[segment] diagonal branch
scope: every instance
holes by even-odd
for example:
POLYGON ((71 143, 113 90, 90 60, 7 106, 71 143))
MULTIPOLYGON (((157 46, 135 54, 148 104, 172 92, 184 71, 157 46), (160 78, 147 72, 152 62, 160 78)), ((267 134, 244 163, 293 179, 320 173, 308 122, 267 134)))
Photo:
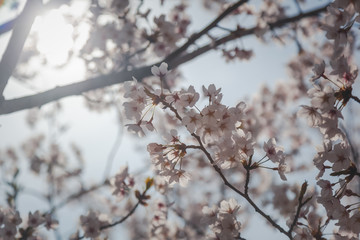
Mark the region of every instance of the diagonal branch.
POLYGON ((186 43, 170 54, 164 59, 164 62, 168 62, 173 60, 187 50, 187 48, 193 44, 193 43, 204 35, 208 33, 212 28, 216 27, 219 22, 240 6, 245 3, 249 1, 247 0, 242 0, 237 2, 229 7, 212 22, 206 27, 204 29, 197 33, 192 35, 186 43))
MULTIPOLYGON (((292 237, 291 232, 288 232, 282 227, 273 220, 270 216, 260 209, 257 205, 251 198, 247 191, 245 192, 240 191, 240 190, 230 183, 220 168, 215 162, 209 151, 206 148, 203 143, 201 139, 197 134, 191 132, 191 136, 193 136, 199 144, 198 146, 191 146, 191 148, 196 148, 203 152, 206 156, 213 168, 218 174, 222 180, 224 184, 225 185, 242 197, 247 200, 247 201, 254 209, 254 210, 267 220, 269 223, 290 239, 292 239, 292 237)), ((168 108, 174 113, 176 118, 181 121, 182 121, 182 119, 178 112, 173 106, 166 102, 160 99, 158 99, 164 106, 168 108)), ((151 97, 158 98, 157 96, 149 92, 147 92, 151 97)))
MULTIPOLYGON (((68 96, 79 95, 85 92, 105 87, 124 82, 131 79, 133 76, 139 80, 146 77, 151 76, 151 66, 160 64, 163 61, 143 67, 128 71, 115 72, 105 75, 95 77, 79 82, 60 87, 57 87, 44 92, 32 95, 0 102, 0 115, 7 114, 35 107, 40 107, 45 104, 55 101, 68 96)), ((211 50, 215 47, 236 39, 246 36, 254 34, 256 28, 252 28, 248 29, 241 29, 234 31, 227 35, 209 44, 171 60, 167 62, 170 68, 172 69, 197 57, 211 50)), ((269 25, 271 29, 283 27, 287 24, 298 21, 304 18, 312 17, 326 11, 327 5, 308 12, 296 15, 295 16, 279 20, 269 25)))
MULTIPOLYGON (((174 65, 177 66, 201 55, 214 48, 223 44, 246 36, 252 35, 256 32, 256 27, 252 28, 246 29, 240 29, 233 31, 229 34, 225 36, 220 38, 209 44, 199 48, 190 53, 187 54, 173 61, 175 61, 174 65)), ((308 12, 296 15, 295 16, 279 20, 273 23, 269 24, 270 29, 280 28, 290 23, 298 21, 305 18, 317 16, 321 13, 326 11, 328 5, 326 5, 308 12)))
POLYGON ((37 15, 42 13, 50 9, 58 7, 61 5, 69 2, 69 0, 52 0, 45 4, 42 4, 42 0, 28 0, 26 3, 22 12, 19 16, 12 20, 11 20, 0 26, 0 34, 4 33, 13 29, 10 39, 0 62, 0 103, 4 100, 3 93, 8 81, 12 74, 16 66, 24 46, 26 40, 30 31, 34 21, 37 15))
POLYGON ((41 5, 41 1, 38 0, 34 1, 28 0, 25 5, 23 11, 14 24, 14 28, 10 39, 7 47, 4 53, 0 63, 0 102, 3 98, 3 92, 12 73, 15 68, 23 48, 26 39, 30 31, 32 25, 37 14, 36 14, 41 5))

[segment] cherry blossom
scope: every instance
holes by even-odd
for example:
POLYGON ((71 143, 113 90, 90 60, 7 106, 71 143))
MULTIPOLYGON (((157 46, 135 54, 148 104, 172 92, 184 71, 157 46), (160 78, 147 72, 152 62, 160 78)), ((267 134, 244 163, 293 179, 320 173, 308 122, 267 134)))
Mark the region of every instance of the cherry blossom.
POLYGON ((45 222, 45 218, 44 217, 40 215, 39 211, 36 211, 36 212, 32 214, 31 212, 29 213, 28 224, 31 227, 35 228, 40 225, 44 223, 45 222))
POLYGON ((316 108, 303 105, 302 105, 300 110, 297 113, 299 117, 303 117, 307 119, 307 121, 308 125, 312 127, 319 126, 322 122, 322 117, 320 113, 318 112, 316 108))
POLYGON ((81 225, 85 233, 84 235, 85 237, 94 238, 98 237, 101 234, 100 227, 108 223, 107 221, 100 220, 99 216, 94 212, 92 211, 90 211, 87 216, 80 216, 81 225))
POLYGON ((315 64, 314 68, 312 69, 314 73, 314 75, 310 80, 310 81, 314 81, 318 79, 323 76, 323 75, 325 71, 325 61, 323 61, 319 64, 315 64))
MULTIPOLYGON (((118 233, 115 227, 123 223, 131 239, 244 239, 241 232, 247 233, 248 224, 263 219, 269 227, 288 239, 358 239, 360 231, 359 196, 359 171, 356 109, 351 103, 360 103, 356 82, 358 75, 357 50, 358 27, 360 20, 360 2, 351 0, 335 0, 309 10, 316 3, 263 0, 255 4, 249 1, 205 0, 202 4, 209 10, 217 13, 211 21, 199 30, 193 21, 191 1, 167 2, 163 0, 158 3, 169 8, 153 11, 154 3, 109 0, 89 3, 88 10, 80 19, 69 12, 65 20, 72 23, 74 48, 67 62, 78 56, 83 62, 87 80, 58 87, 28 96, 10 99, 6 87, 9 78, 20 79, 31 87, 35 72, 24 67, 35 61, 33 57, 41 50, 37 43, 38 34, 31 30, 21 58, 16 54, 10 55, 15 61, 0 61, 0 68, 11 69, 12 75, 1 79, 0 95, 0 113, 5 114, 33 107, 26 120, 33 131, 42 130, 37 122, 46 121, 52 134, 35 134, 18 148, 12 146, 0 151, 0 165, 6 206, 0 206, 0 239, 38 239, 59 226, 61 234, 61 221, 54 219, 62 208, 74 203, 82 204, 80 216, 75 216, 79 226, 74 228, 71 239, 108 238, 118 233), (118 158, 115 153, 120 141, 116 139, 101 182, 89 184, 84 176, 87 161, 77 147, 66 149, 62 136, 68 130, 58 115, 62 110, 62 103, 48 104, 69 95, 83 95, 88 110, 116 112, 120 130, 124 129, 144 139, 137 141, 138 153, 147 145, 147 154, 143 158, 145 169, 133 170, 131 161, 113 176, 109 174, 118 158), (281 42, 281 46, 295 45, 296 49, 286 66, 289 71, 287 80, 263 85, 255 95, 239 96, 236 103, 228 100, 228 86, 221 87, 225 72, 219 82, 200 86, 204 79, 198 76, 193 85, 179 83, 188 76, 182 74, 183 65, 209 51, 214 51, 227 62, 234 65, 240 60, 249 60, 260 55, 244 37, 263 43, 281 42), (18 211, 24 207, 19 199, 29 193, 45 201, 44 210, 18 211), (27 188, 25 169, 42 179, 47 187, 38 192, 27 188), (89 27, 87 40, 79 40, 82 25, 89 27), (307 125, 298 118, 305 118, 307 125)), ((254 71, 266 72, 268 67, 259 63, 250 75, 238 75, 245 89, 256 75, 254 71)), ((45 68, 47 64, 46 56, 39 57, 37 65, 45 68)), ((15 25, 11 34, 18 32, 15 25)))
POLYGON ((154 65, 151 69, 152 74, 155 76, 162 78, 163 77, 167 74, 168 70, 168 64, 163 62, 159 67, 155 66, 154 65))
POLYGON ((272 138, 267 141, 269 142, 264 142, 264 151, 266 152, 266 156, 272 161, 275 163, 277 162, 281 162, 284 159, 283 148, 276 145, 276 140, 273 138, 272 138))

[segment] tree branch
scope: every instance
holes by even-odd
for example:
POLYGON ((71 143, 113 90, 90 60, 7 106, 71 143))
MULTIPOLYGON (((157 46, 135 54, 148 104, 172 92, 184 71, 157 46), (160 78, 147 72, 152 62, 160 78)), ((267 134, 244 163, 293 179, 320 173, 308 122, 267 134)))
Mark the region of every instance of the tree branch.
POLYGON ((69 0, 53 0, 43 5, 41 0, 28 0, 26 3, 22 12, 19 16, 12 20, 11 20, 0 26, 0 34, 4 33, 13 29, 13 31, 5 51, 0 62, 0 103, 4 100, 3 93, 8 81, 12 74, 16 66, 24 46, 25 42, 30 31, 34 21, 37 15, 42 13, 50 9, 58 7, 61 5, 69 2, 69 0))
MULTIPOLYGON (((214 169, 219 175, 226 186, 228 187, 245 199, 254 209, 257 212, 263 217, 275 228, 285 235, 290 239, 292 239, 292 237, 291 232, 288 232, 278 224, 267 214, 260 209, 253 201, 248 193, 244 193, 238 189, 228 181, 224 174, 223 175, 222 171, 217 165, 211 155, 207 150, 203 144, 200 137, 196 134, 195 133, 191 133, 191 137, 192 136, 196 139, 199 144, 197 148, 203 152, 204 153, 214 169)), ((165 106, 168 108, 175 114, 176 118, 182 121, 181 117, 173 106, 162 99, 157 99, 165 106)), ((149 92, 147 93, 153 95, 151 96, 157 98, 159 97, 153 94, 148 91, 149 92)), ((195 147, 190 147, 193 148, 195 147)))
POLYGON ((357 96, 351 95, 351 98, 357 102, 360 103, 360 100, 357 96))
POLYGON ((168 62, 173 60, 178 56, 187 50, 187 48, 193 44, 197 40, 201 37, 209 32, 212 28, 216 27, 219 22, 240 6, 245 3, 249 1, 247 0, 242 0, 237 2, 229 7, 212 22, 206 27, 204 29, 197 33, 192 35, 187 42, 172 53, 165 58, 163 62, 168 62))
MULTIPOLYGON (((197 49, 192 52, 185 55, 181 57, 176 60, 174 60, 173 65, 177 66, 181 64, 189 61, 220 45, 246 36, 252 35, 256 32, 256 27, 246 29, 240 29, 233 31, 229 34, 216 40, 213 42, 197 49)), ((270 29, 280 28, 290 23, 298 21, 302 19, 319 15, 321 13, 326 11, 328 4, 324 6, 305 13, 299 14, 292 17, 287 18, 279 20, 273 23, 269 24, 270 29)))
MULTIPOLYGON (((129 211, 127 215, 126 215, 118 221, 114 222, 114 223, 102 226, 101 226, 99 230, 103 230, 109 228, 110 228, 117 225, 122 223, 123 222, 134 213, 137 208, 140 204, 140 201, 138 201, 134 207, 129 211)), ((85 235, 81 236, 78 236, 77 240, 79 240, 85 238, 85 235)))
POLYGON ((28 0, 25 5, 23 11, 14 24, 13 31, 7 47, 3 55, 0 65, 0 101, 3 100, 3 92, 12 73, 15 68, 23 48, 25 42, 38 11, 42 5, 40 0, 28 0))
MULTIPOLYGON (((80 95, 84 92, 101 88, 124 82, 131 79, 133 76, 139 80, 152 75, 150 70, 153 65, 159 65, 162 61, 143 67, 128 71, 115 72, 108 74, 95 77, 79 82, 56 88, 32 95, 14 99, 6 100, 0 103, 0 115, 7 114, 35 107, 40 107, 45 104, 55 101, 68 96, 80 95)), ((201 55, 206 52, 211 50, 215 47, 230 41, 246 36, 254 34, 256 28, 252 28, 248 29, 239 29, 211 43, 191 52, 172 60, 171 61, 170 54, 166 59, 170 58, 169 65, 169 69, 172 69, 201 55)), ((270 28, 277 28, 282 27, 287 24, 305 18, 315 16, 326 10, 327 5, 311 11, 293 16, 285 19, 279 20, 277 22, 269 24, 270 28)))
POLYGON ((123 222, 135 212, 136 208, 140 205, 140 201, 138 201, 134 207, 129 211, 127 215, 126 215, 122 218, 119 220, 114 222, 114 223, 106 225, 100 227, 100 230, 107 229, 122 223, 123 222))

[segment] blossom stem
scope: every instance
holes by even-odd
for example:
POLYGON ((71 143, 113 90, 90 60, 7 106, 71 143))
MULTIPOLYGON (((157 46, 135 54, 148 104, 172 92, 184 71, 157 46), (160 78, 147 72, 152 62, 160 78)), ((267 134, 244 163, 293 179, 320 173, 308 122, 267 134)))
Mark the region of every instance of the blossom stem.
POLYGON ((262 158, 262 159, 258 161, 258 165, 263 164, 269 161, 270 159, 269 158, 264 160, 264 158, 262 158))
POLYGON ((325 79, 329 81, 341 89, 343 87, 340 86, 334 81, 329 78, 324 74, 320 75, 325 79))
POLYGON ((245 190, 245 194, 248 195, 248 191, 250 179, 250 169, 248 165, 245 169, 246 169, 246 179, 244 188, 245 190))

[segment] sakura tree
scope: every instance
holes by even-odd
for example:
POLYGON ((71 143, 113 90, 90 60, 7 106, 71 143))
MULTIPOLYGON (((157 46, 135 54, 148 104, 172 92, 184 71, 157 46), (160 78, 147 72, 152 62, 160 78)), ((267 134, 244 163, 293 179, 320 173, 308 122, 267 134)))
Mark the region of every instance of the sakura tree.
MULTIPOLYGON (((360 227, 358 125, 356 120, 360 101, 356 87, 358 50, 357 36, 360 22, 360 2, 355 0, 316 1, 296 0, 289 1, 215 0, 194 1, 182 0, 165 1, 45 0, 1 2, 4 11, 13 16, 0 26, 0 31, 6 44, 0 65, 0 120, 3 129, 10 126, 1 122, 24 110, 29 128, 46 124, 49 129, 45 134, 31 130, 18 145, 3 147, 0 154, 1 179, 0 222, 0 239, 117 239, 126 235, 129 239, 254 239, 254 222, 262 221, 261 227, 270 228, 268 239, 359 239, 360 227), (255 58, 254 50, 246 46, 246 38, 268 46, 275 41, 285 48, 290 45, 297 46, 286 66, 288 73, 286 81, 276 82, 246 96, 240 96, 235 105, 225 104, 221 80, 198 88, 191 84, 184 87, 181 67, 197 58, 206 58, 208 52, 216 52, 226 63, 238 66, 255 58), (76 141, 62 141, 61 135, 72 130, 59 120, 67 106, 64 101, 72 95, 80 95, 85 104, 81 107, 97 114, 115 113, 120 135, 136 137, 144 165, 134 168, 130 159, 122 163, 113 175, 116 150, 122 144, 119 137, 115 142, 99 142, 99 146, 113 144, 110 156, 100 164, 105 172, 97 171, 99 176, 84 177, 92 158, 84 154, 76 141), (53 78, 70 68, 72 78, 83 68, 85 80, 68 82, 60 86, 41 75, 50 68, 53 78), (12 82, 36 90, 28 95, 9 97, 12 82), (200 15, 212 17, 211 22, 196 21, 200 15), (34 205, 26 200, 28 195, 42 203, 34 205), (76 219, 69 230, 63 230, 70 220, 76 219)), ((85 129, 82 140, 97 137, 91 135, 92 129, 85 129)), ((253 80, 240 77, 245 89, 253 80)), ((6 143, 11 136, 1 135, 2 142, 6 143)), ((261 71, 267 66, 256 66, 253 71, 261 71)), ((72 113, 69 118, 77 118, 79 113, 72 113)), ((107 126, 95 126, 103 130, 107 126)))

